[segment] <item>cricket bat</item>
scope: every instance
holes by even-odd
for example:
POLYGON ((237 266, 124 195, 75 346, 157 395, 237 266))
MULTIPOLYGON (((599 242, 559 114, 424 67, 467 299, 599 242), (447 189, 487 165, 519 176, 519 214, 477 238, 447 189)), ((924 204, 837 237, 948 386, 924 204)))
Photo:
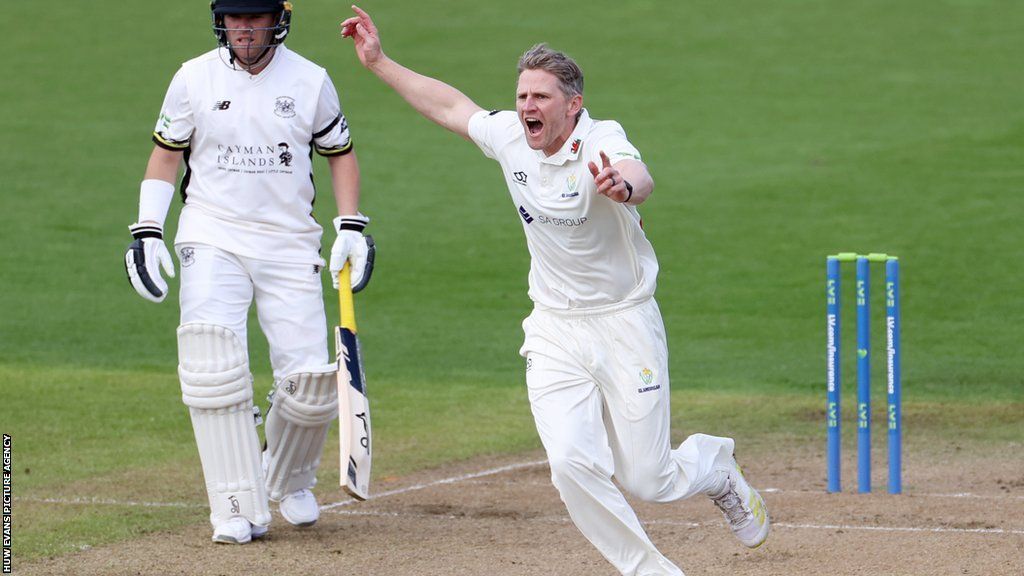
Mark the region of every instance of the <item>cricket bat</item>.
POLYGON ((340 325, 335 328, 336 352, 339 369, 337 378, 340 434, 340 484, 347 493, 359 500, 366 500, 369 496, 369 489, 372 453, 370 411, 355 318, 354 303, 350 280, 351 268, 347 262, 339 274, 340 325))

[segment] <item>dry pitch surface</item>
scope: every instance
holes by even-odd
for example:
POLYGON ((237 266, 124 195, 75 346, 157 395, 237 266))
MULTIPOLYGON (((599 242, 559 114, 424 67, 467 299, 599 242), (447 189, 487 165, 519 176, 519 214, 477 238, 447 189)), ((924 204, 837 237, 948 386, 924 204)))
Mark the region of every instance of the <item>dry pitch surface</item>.
MULTIPOLYGON (((173 501, 147 501, 144 494, 135 494, 130 502, 114 500, 89 505, 170 505, 195 507, 195 526, 16 567, 15 574, 135 575, 140 574, 194 575, 279 574, 330 575, 349 573, 372 575, 612 575, 616 573, 575 529, 550 482, 540 452, 513 459, 481 459, 411 476, 376 482, 376 497, 360 504, 347 499, 335 486, 316 489, 325 509, 319 523, 311 529, 294 529, 276 515, 267 538, 246 546, 212 545, 201 492, 173 501)), ((1024 573, 1024 447, 1015 444, 990 455, 965 455, 951 449, 952 459, 907 456, 903 496, 884 493, 884 461, 876 462, 876 492, 869 495, 852 494, 853 467, 844 467, 846 493, 825 495, 822 453, 809 448, 740 457, 753 484, 762 489, 773 519, 773 530, 764 547, 747 551, 731 536, 717 510, 704 497, 671 504, 634 503, 654 542, 689 575, 1019 575, 1024 573)), ((37 506, 81 506, 66 499, 37 506)))

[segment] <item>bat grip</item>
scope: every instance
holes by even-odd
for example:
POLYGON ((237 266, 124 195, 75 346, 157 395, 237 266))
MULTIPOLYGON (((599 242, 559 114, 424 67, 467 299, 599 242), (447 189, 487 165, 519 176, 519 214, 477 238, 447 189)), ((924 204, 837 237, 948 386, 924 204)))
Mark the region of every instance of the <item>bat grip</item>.
POLYGON ((352 292, 350 279, 351 273, 350 265, 347 261, 338 275, 338 283, 340 323, 341 327, 349 329, 353 334, 357 332, 354 308, 354 301, 352 292))

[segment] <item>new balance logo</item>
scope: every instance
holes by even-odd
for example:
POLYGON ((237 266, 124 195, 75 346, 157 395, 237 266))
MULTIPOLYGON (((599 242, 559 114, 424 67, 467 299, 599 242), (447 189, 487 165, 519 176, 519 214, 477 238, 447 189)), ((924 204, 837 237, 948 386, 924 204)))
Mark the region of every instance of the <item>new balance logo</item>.
POLYGON ((231 101, 218 101, 213 105, 212 110, 217 111, 223 111, 228 110, 231 104, 231 101))
POLYGON ((519 206, 519 212, 521 216, 527 224, 532 223, 534 219, 526 210, 523 206, 519 206))
POLYGON ((526 185, 527 181, 527 174, 520 171, 518 171, 513 173, 514 178, 516 183, 520 185, 526 185))

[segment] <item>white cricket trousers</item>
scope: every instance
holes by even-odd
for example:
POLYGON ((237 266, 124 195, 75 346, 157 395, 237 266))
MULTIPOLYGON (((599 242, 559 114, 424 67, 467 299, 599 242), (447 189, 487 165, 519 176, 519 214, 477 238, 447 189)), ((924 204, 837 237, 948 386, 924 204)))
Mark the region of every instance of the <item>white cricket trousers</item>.
POLYGON ((272 367, 275 381, 313 366, 325 365, 328 361, 327 330, 319 266, 261 260, 240 256, 209 245, 186 243, 175 246, 181 272, 180 305, 181 324, 198 323, 221 325, 233 331, 247 351, 247 325, 248 311, 255 298, 258 322, 268 342, 272 367))
POLYGON ((644 303, 597 313, 555 311, 535 309, 523 323, 525 342, 520 352, 526 359, 526 379, 537 430, 547 453, 553 482, 578 530, 625 576, 683 575, 682 571, 657 550, 612 477, 629 493, 643 501, 670 502, 706 492, 722 481, 719 471, 729 471, 734 440, 695 433, 674 450, 670 446, 670 397, 665 329, 657 303, 652 299, 644 303))

